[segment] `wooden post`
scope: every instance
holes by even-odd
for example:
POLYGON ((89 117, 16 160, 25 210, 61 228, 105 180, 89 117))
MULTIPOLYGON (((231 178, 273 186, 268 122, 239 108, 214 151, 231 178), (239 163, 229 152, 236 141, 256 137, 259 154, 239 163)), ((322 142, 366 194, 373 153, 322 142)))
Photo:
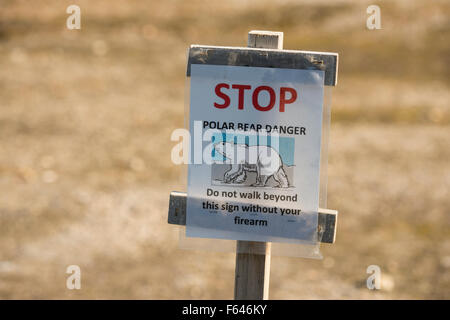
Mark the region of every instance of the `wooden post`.
MULTIPOLYGON (((248 241, 237 241, 235 275, 235 283, 234 296, 236 300, 264 300, 268 299, 269 295, 270 267, 271 253, 271 243, 248 241)), ((255 31, 250 31, 248 35, 248 47, 272 49, 283 49, 283 32, 255 31)))

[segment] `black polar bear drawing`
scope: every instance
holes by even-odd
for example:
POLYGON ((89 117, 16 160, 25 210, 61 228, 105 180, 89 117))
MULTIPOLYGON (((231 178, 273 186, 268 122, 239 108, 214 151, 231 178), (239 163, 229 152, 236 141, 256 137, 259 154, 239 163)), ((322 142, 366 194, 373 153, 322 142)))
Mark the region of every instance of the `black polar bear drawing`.
POLYGON ((278 183, 278 187, 285 188, 289 188, 289 182, 286 174, 283 168, 283 162, 281 157, 277 151, 271 147, 267 146, 249 146, 245 144, 236 144, 228 142, 221 142, 214 145, 215 150, 226 158, 232 160, 230 157, 232 151, 236 155, 247 155, 241 159, 237 159, 237 163, 233 163, 230 170, 224 173, 223 182, 228 183, 244 183, 247 178, 247 172, 256 172, 256 183, 251 186, 264 187, 271 176, 278 183), (253 153, 256 157, 256 163, 251 164, 246 157, 253 153))

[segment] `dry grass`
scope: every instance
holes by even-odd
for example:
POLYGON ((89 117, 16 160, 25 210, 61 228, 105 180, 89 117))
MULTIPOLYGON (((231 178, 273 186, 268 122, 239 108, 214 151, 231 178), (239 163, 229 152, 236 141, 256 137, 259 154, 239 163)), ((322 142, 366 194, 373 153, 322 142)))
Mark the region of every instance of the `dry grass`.
POLYGON ((0 1, 0 298, 232 298, 234 259, 232 254, 177 250, 178 233, 175 228, 166 224, 168 192, 182 187, 181 170, 170 162, 170 134, 174 128, 183 127, 185 54, 189 43, 245 46, 246 33, 253 28, 285 31, 285 48, 340 52, 339 85, 334 89, 329 172, 329 207, 340 209, 337 244, 322 248, 325 259, 321 261, 274 257, 272 267, 271 298, 447 298, 450 290, 450 231, 449 227, 450 151, 449 41, 448 2, 407 1, 381 2, 383 31, 365 30, 366 3, 354 1, 327 2, 265 1, 105 1, 76 0, 82 9, 82 31, 65 30, 65 8, 74 1, 0 1), (365 289, 366 269, 369 264, 379 264, 384 274, 384 289, 377 293, 365 289), (65 268, 70 264, 79 264, 83 271, 82 290, 74 292, 65 288, 65 268))

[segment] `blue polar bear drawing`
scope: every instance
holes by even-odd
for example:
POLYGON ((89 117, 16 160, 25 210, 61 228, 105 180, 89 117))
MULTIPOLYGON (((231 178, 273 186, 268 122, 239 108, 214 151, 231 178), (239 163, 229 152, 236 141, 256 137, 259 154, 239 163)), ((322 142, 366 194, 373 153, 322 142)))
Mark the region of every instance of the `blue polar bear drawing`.
POLYGON ((245 182, 247 178, 247 172, 256 172, 256 183, 251 185, 258 187, 265 187, 268 180, 271 176, 278 183, 278 187, 285 188, 289 188, 289 182, 286 174, 283 168, 283 162, 281 157, 276 150, 269 146, 249 146, 245 144, 236 144, 228 142, 222 142, 214 144, 214 149, 226 158, 232 161, 231 169, 224 173, 223 183, 236 183, 240 184, 245 182), (249 163, 248 155, 253 155, 254 159, 254 163, 249 163), (233 161, 234 154, 244 156, 233 161))

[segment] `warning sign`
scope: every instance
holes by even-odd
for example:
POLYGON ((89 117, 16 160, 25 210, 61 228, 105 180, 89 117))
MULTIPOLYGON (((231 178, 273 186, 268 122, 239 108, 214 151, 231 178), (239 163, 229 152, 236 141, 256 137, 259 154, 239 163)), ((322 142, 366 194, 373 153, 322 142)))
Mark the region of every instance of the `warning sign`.
POLYGON ((317 240, 317 216, 319 196, 319 183, 323 98, 324 72, 317 70, 305 70, 192 64, 191 70, 189 127, 192 139, 190 157, 193 161, 188 170, 188 189, 186 231, 188 237, 216 238, 253 241, 312 242, 317 240))

